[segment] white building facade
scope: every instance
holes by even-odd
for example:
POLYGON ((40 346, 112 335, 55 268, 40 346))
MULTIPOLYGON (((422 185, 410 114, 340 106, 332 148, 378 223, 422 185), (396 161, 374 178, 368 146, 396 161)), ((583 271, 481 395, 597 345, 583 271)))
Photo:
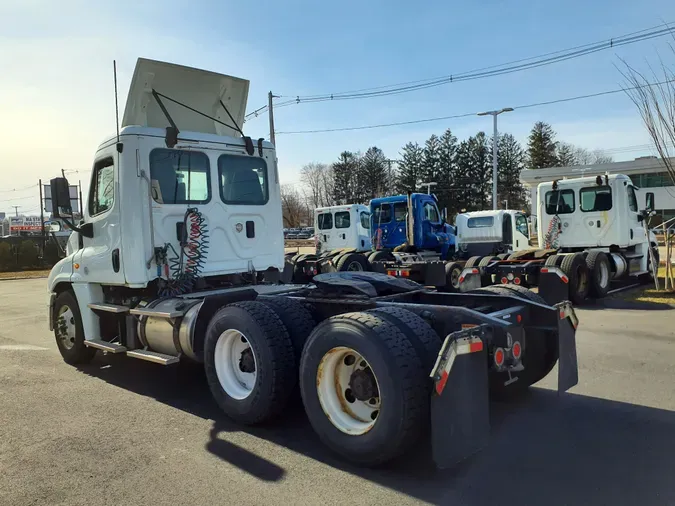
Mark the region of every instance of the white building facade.
MULTIPOLYGON (((600 175, 607 173, 614 174, 624 174, 630 177, 634 184, 642 190, 654 193, 656 215, 650 220, 650 226, 654 227, 671 218, 675 217, 675 186, 671 177, 661 159, 654 157, 644 157, 629 161, 582 166, 556 167, 541 169, 526 169, 521 172, 521 180, 529 189, 531 193, 530 198, 532 205, 531 214, 536 217, 537 186, 541 183, 566 178, 600 175)), ((671 158, 671 164, 675 167, 675 158, 671 158)), ((639 205, 644 206, 644 196, 639 205)))

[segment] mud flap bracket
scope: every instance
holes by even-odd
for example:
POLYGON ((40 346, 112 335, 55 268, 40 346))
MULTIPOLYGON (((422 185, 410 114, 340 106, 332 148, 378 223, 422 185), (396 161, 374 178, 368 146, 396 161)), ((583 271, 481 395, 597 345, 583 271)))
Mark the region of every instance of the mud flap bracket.
POLYGON ((447 468, 453 466, 477 452, 487 445, 490 433, 488 372, 485 345, 486 325, 449 334, 446 338, 431 375, 434 381, 434 390, 431 401, 431 418, 432 452, 434 461, 439 468, 447 468))

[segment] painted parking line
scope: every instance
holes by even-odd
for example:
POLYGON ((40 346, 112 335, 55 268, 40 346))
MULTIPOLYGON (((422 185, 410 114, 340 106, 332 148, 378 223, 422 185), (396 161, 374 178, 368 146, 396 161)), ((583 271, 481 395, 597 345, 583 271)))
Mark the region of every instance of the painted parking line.
POLYGON ((41 351, 48 350, 48 348, 42 347, 26 344, 18 344, 14 345, 0 345, 0 351, 41 351))

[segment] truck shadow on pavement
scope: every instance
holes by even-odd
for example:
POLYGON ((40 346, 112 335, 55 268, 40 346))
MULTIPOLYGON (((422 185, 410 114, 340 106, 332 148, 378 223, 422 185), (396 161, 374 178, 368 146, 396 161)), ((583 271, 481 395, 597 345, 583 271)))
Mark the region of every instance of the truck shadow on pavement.
POLYGON ((328 465, 413 497, 436 504, 518 504, 522 505, 603 504, 630 505, 675 504, 675 481, 671 478, 675 463, 675 412, 573 394, 558 395, 553 391, 535 388, 518 402, 491 403, 492 432, 489 446, 452 470, 436 470, 431 459, 430 443, 425 441, 403 458, 377 469, 362 469, 341 461, 322 445, 303 413, 301 401, 296 396, 282 418, 264 426, 242 427, 228 420, 221 412, 211 397, 203 371, 198 367, 176 367, 166 368, 106 355, 79 369, 84 373, 207 420, 213 420, 207 451, 261 480, 274 482, 291 477, 283 467, 228 440, 229 433, 245 433, 271 442, 328 465))

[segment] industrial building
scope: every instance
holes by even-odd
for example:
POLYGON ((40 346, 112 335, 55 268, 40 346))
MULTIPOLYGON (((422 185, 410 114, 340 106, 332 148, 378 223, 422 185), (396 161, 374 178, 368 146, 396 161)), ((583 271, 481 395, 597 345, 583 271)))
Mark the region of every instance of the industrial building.
MULTIPOLYGON (((567 178, 602 175, 606 173, 615 174, 624 174, 630 177, 634 184, 641 189, 654 193, 656 215, 650 220, 650 226, 654 227, 671 218, 675 217, 675 185, 662 160, 656 157, 643 157, 630 161, 580 166, 556 167, 541 169, 526 169, 521 172, 521 181, 531 190, 532 215, 536 217, 536 191, 539 183, 567 178)), ((671 164, 675 167, 675 158, 670 158, 671 164)), ((644 205, 644 201, 639 204, 644 205)))

